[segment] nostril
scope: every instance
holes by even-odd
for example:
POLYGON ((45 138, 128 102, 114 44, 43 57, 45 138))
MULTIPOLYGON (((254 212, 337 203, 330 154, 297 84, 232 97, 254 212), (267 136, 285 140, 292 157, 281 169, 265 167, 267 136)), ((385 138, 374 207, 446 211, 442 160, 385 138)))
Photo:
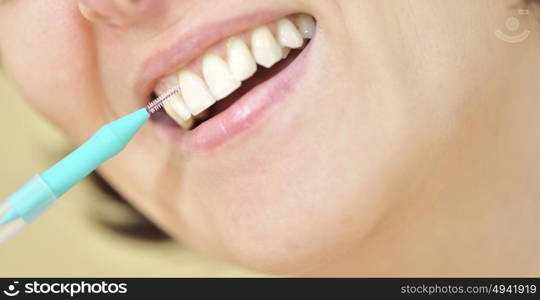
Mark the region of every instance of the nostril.
POLYGON ((114 27, 126 27, 136 25, 146 24, 157 20, 161 20, 165 12, 165 0, 88 0, 78 0, 79 9, 84 17, 91 22, 98 24, 110 25, 114 27))
POLYGON ((89 21, 97 23, 102 22, 108 22, 106 17, 95 10, 91 9, 84 4, 80 2, 79 3, 79 9, 84 18, 85 18, 89 21))
POLYGON ((91 22, 117 26, 122 26, 129 25, 130 21, 133 17, 135 1, 129 0, 121 0, 109 1, 111 0, 104 1, 96 0, 92 1, 84 0, 80 0, 78 3, 80 11, 84 18, 91 22))
POLYGON ((135 11, 136 7, 136 2, 139 2, 136 0, 115 0, 116 3, 119 9, 125 13, 132 13, 135 11))

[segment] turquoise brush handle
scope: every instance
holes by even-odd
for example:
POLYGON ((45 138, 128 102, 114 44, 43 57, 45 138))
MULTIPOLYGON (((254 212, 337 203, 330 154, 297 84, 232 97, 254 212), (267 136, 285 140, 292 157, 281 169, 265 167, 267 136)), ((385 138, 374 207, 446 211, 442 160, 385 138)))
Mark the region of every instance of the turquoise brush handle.
POLYGON ((42 174, 42 178, 52 190, 56 197, 60 197, 77 183, 87 176, 104 162, 121 152, 126 146, 140 128, 148 119, 149 115, 145 108, 110 123, 104 126, 100 129, 88 140, 82 145, 70 154, 42 174))
POLYGON ((82 145, 39 176, 36 176, 25 185, 7 198, 5 202, 0 205, 0 243, 2 234, 1 226, 8 225, 13 221, 22 219, 23 223, 29 222, 40 214, 60 197, 102 164, 109 159, 121 152, 144 124, 150 116, 146 109, 141 109, 104 126, 82 145))

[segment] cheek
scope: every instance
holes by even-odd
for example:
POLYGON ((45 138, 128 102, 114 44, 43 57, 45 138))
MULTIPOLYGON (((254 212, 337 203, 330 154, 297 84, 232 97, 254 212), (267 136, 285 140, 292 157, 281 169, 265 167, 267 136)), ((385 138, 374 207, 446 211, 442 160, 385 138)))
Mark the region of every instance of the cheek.
POLYGON ((85 111, 87 115, 92 116, 97 99, 94 74, 93 46, 91 42, 89 33, 79 14, 75 1, 55 1, 51 2, 33 1, 23 1, 16 4, 10 13, 9 22, 10 31, 1 36, 3 56, 8 72, 30 104, 59 126, 68 131, 77 132, 76 127, 85 127, 84 119, 80 121, 80 111, 85 111))
POLYGON ((207 248, 223 248, 240 262, 258 270, 275 273, 291 272, 298 273, 306 267, 322 263, 321 257, 334 258, 360 242, 376 223, 386 204, 378 194, 381 189, 375 179, 382 179, 379 175, 368 175, 379 171, 370 155, 354 142, 357 123, 352 119, 339 119, 342 126, 336 127, 337 121, 331 120, 313 122, 311 112, 306 112, 309 122, 300 122, 295 125, 278 125, 282 122, 272 122, 265 124, 258 135, 260 139, 246 146, 230 149, 231 155, 217 160, 210 159, 190 165, 186 172, 186 180, 181 198, 185 200, 181 206, 182 219, 193 220, 189 225, 190 229, 206 231, 209 223, 213 234, 201 234, 199 238, 207 236, 207 248), (190 214, 202 212, 205 216, 194 219, 190 214), (274 134, 274 132, 292 132, 291 136, 274 134), (344 140, 335 130, 349 137, 344 140), (284 130, 281 126, 287 126, 289 130, 284 130))

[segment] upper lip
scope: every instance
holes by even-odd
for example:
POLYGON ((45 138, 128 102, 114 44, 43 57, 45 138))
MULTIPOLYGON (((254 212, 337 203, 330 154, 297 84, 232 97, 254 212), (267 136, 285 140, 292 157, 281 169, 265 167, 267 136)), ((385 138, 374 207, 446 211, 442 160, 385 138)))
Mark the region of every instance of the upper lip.
POLYGON ((150 100, 149 96, 160 79, 178 70, 182 67, 201 55, 207 49, 214 44, 224 39, 246 31, 260 25, 269 23, 287 14, 286 12, 272 11, 265 11, 218 20, 214 20, 210 23, 206 23, 191 28, 187 25, 185 20, 174 25, 168 30, 154 39, 156 44, 151 54, 144 60, 136 76, 134 90, 139 100, 143 106, 150 100))

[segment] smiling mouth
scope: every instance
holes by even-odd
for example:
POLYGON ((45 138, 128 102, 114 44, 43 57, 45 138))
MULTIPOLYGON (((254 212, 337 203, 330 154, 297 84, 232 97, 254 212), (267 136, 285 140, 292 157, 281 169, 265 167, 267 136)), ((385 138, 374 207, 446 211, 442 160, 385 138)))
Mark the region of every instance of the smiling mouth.
POLYGON ((316 27, 316 22, 310 15, 300 14, 283 18, 273 23, 257 27, 246 33, 234 36, 211 47, 202 56, 180 70, 161 79, 154 89, 152 98, 159 96, 172 88, 179 87, 181 92, 176 94, 164 103, 164 111, 152 116, 157 123, 172 124, 182 131, 190 131, 194 129, 225 111, 255 87, 277 75, 294 61, 315 35, 316 27))

